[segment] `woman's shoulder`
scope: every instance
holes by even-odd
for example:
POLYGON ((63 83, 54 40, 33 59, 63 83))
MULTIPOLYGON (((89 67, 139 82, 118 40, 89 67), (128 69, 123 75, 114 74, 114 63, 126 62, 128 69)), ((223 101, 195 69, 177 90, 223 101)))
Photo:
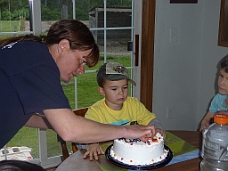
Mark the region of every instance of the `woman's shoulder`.
POLYGON ((19 52, 22 51, 26 51, 32 48, 32 50, 36 51, 37 50, 42 49, 40 48, 44 49, 48 49, 46 45, 44 43, 28 40, 22 40, 20 41, 12 42, 8 44, 1 46, 2 51, 3 50, 7 50, 11 51, 14 50, 18 50, 19 52))
POLYGON ((23 40, 25 41, 21 41, 17 42, 17 45, 20 46, 25 47, 29 47, 33 48, 34 46, 34 50, 38 50, 43 49, 47 50, 48 49, 47 45, 43 44, 45 43, 35 41, 27 40, 23 40))

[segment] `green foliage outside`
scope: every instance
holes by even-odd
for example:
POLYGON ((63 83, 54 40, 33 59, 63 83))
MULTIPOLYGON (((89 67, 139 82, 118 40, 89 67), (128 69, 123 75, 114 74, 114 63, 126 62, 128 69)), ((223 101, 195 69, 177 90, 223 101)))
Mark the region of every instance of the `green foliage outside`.
MULTIPOLYGON (((24 19, 29 20, 29 17, 28 0, 0 0, 0 20, 18 20, 23 18, 24 19)), ((41 0, 41 17, 42 21, 49 20, 59 20, 61 17, 61 11, 64 6, 65 5, 68 7, 68 18, 72 18, 73 14, 72 15, 73 11, 72 0, 66 0, 66 4, 63 3, 63 1, 57 0, 41 0)), ((76 8, 76 13, 77 19, 82 20, 86 20, 90 19, 88 14, 90 9, 94 7, 103 6, 103 0, 75 0, 76 8)), ((131 7, 132 1, 133 0, 107 0, 107 7, 131 7)))

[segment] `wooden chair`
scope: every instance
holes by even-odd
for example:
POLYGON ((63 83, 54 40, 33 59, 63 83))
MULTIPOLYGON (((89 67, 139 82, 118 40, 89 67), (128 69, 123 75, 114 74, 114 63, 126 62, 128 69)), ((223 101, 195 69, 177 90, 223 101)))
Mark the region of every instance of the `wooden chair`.
MULTIPOLYGON (((67 148, 66 141, 64 141, 57 133, 57 141, 60 142, 61 147, 62 151, 63 160, 65 160, 68 156, 69 158, 69 152, 67 148)), ((84 117, 88 109, 89 108, 83 108, 79 109, 76 109, 72 111, 76 114, 74 115, 77 115, 83 117, 84 117)), ((72 145, 72 151, 73 153, 77 151, 78 150, 76 146, 76 143, 71 143, 72 145)))

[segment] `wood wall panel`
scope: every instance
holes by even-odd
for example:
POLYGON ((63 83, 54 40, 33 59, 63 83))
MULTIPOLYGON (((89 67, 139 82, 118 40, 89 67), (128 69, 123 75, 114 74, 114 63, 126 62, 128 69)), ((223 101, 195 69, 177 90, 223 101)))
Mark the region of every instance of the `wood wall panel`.
POLYGON ((140 100, 146 107, 149 111, 152 111, 152 106, 153 86, 153 78, 154 58, 154 40, 155 20, 155 10, 156 0, 142 0, 142 23, 141 52, 141 80, 140 84, 141 84, 140 96, 140 100))

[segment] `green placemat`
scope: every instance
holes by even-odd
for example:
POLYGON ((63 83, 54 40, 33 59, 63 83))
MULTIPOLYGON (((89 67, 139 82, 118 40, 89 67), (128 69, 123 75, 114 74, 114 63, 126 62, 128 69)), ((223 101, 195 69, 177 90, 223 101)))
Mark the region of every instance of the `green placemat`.
MULTIPOLYGON (((166 134, 165 145, 169 147, 172 151, 174 156, 169 165, 172 164, 182 161, 187 160, 198 157, 199 149, 198 149, 194 146, 188 143, 182 139, 173 134, 169 132, 166 132, 166 134)), ((100 168, 104 171, 128 171, 128 169, 123 168, 116 166, 112 164, 107 160, 106 159, 105 155, 100 155, 99 158, 98 162, 97 160, 96 162, 100 168)), ((101 146, 104 150, 104 151, 113 143, 111 142, 107 143, 105 143, 101 144, 101 146)))
POLYGON ((164 144, 165 142, 165 145, 169 147, 172 151, 174 155, 174 157, 177 156, 190 152, 197 150, 199 149, 194 146, 188 143, 182 139, 173 134, 169 132, 166 132, 166 135, 167 139, 166 137, 164 144))

